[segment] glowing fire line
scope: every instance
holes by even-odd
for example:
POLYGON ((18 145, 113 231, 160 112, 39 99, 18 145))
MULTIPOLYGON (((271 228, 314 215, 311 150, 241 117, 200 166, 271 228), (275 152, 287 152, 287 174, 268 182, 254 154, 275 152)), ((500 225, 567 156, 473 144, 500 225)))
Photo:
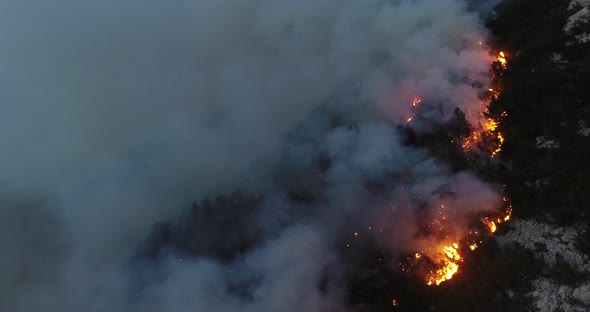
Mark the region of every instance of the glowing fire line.
POLYGON ((421 102, 421 98, 415 96, 412 102, 413 113, 411 117, 407 118, 405 124, 407 124, 411 122, 415 117, 418 113, 417 111, 418 107, 418 103, 419 105, 421 102))
MULTIPOLYGON (((443 244, 435 249, 435 256, 425 254, 424 252, 416 253, 412 261, 417 262, 426 257, 436 266, 436 269, 430 270, 426 273, 425 280, 427 285, 438 285, 453 278, 458 271, 463 258, 460 253, 460 244, 464 244, 465 249, 473 251, 479 247, 478 243, 480 236, 479 231, 471 231, 469 237, 460 242, 454 242, 450 244, 443 244)), ((504 137, 501 133, 497 131, 500 120, 495 120, 487 116, 487 107, 489 103, 481 102, 483 119, 485 123, 474 129, 469 137, 465 138, 461 145, 462 149, 466 153, 489 142, 484 138, 495 138, 495 142, 485 147, 492 158, 500 152, 504 141, 504 137)), ((507 208, 503 217, 492 218, 488 216, 480 220, 487 227, 489 235, 493 235, 497 230, 499 224, 510 220, 512 213, 512 207, 507 198, 502 198, 507 208)), ((420 97, 415 97, 412 103, 413 115, 406 119, 406 124, 412 121, 418 114, 417 106, 421 101, 420 97)), ((502 50, 497 56, 495 61, 499 63, 503 70, 507 68, 507 55, 502 50)), ((442 227, 442 223, 448 220, 446 215, 441 211, 441 220, 434 220, 432 226, 436 228, 442 227)), ((500 91, 489 88, 489 99, 497 99, 500 95, 500 91)), ((500 117, 506 117, 506 112, 501 112, 500 117)), ((402 268, 402 271, 406 271, 410 268, 402 268)), ((444 210, 444 204, 440 206, 444 210)), ((482 46, 482 41, 478 43, 482 46)))
MULTIPOLYGON (((495 138, 495 143, 487 148, 491 157, 494 157, 500 153, 505 139, 502 133, 498 132, 497 129, 500 121, 487 117, 485 117, 488 112, 486 107, 490 103, 485 103, 481 102, 482 110, 482 114, 484 117, 485 123, 472 131, 471 135, 463 140, 462 147, 466 153, 481 145, 485 137, 495 138)), ((507 56, 505 52, 501 51, 496 58, 496 63, 497 61, 504 70, 507 66, 507 56)), ((497 99, 500 95, 500 91, 492 88, 488 89, 491 99, 497 99)), ((507 116, 506 112, 502 112, 499 116, 504 117, 507 116)))
MULTIPOLYGON (((435 267, 435 269, 428 270, 424 277, 425 283, 430 286, 434 285, 438 286, 444 282, 452 279, 459 270, 460 266, 463 261, 463 257, 460 251, 465 250, 473 251, 479 247, 478 242, 482 244, 481 235, 484 234, 477 231, 470 231, 467 237, 459 242, 455 242, 448 244, 443 243, 434 248, 434 252, 427 253, 422 251, 414 254, 413 258, 409 259, 411 262, 409 267, 402 267, 402 271, 410 271, 410 269, 424 259, 428 259, 435 267)), ((512 213, 512 207, 507 198, 502 198, 507 206, 504 216, 492 218, 487 216, 481 219, 482 224, 486 226, 489 236, 493 235, 497 230, 497 226, 502 223, 509 221, 512 213)), ((433 223, 440 223, 440 220, 434 220, 433 223)))

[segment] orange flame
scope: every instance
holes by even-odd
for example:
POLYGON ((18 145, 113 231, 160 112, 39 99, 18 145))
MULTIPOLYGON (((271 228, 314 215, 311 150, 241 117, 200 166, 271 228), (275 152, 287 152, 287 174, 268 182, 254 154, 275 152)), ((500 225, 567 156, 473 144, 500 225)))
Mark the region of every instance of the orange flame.
MULTIPOLYGON (((482 145, 484 138, 495 138, 495 143, 488 146, 487 149, 491 157, 494 157, 500 153, 504 142, 504 136, 498 131, 499 120, 495 120, 486 116, 487 110, 487 103, 479 103, 483 106, 482 115, 484 122, 483 124, 473 130, 470 136, 464 139, 462 145, 464 152, 469 152, 482 145)), ((507 55, 501 50, 495 60, 500 63, 503 69, 506 69, 507 65, 507 55)), ((488 88, 490 99, 498 99, 501 93, 500 91, 493 88, 488 88)), ((507 112, 503 112, 499 115, 503 118, 507 116, 507 112)))
POLYGON ((512 208, 510 205, 507 210, 507 213, 505 217, 504 216, 504 221, 506 222, 510 220, 512 212, 512 208))
POLYGON ((413 100, 412 104, 415 108, 421 101, 421 99, 417 97, 416 96, 413 100))
POLYGON ((459 268, 459 264, 462 260, 462 259, 458 251, 458 243, 454 243, 450 246, 443 246, 440 254, 441 256, 438 264, 439 268, 435 271, 430 271, 427 276, 426 281, 427 285, 439 285, 443 282, 449 280, 457 273, 459 268))
POLYGON ((506 54, 502 51, 500 51, 498 56, 497 59, 497 60, 505 70, 506 66, 507 68, 507 63, 506 54))
MULTIPOLYGON (((409 264, 407 265, 400 263, 402 271, 409 271, 415 266, 420 267, 424 260, 436 267, 427 271, 424 275, 424 279, 427 285, 434 285, 439 286, 444 282, 452 279, 459 270, 461 264, 464 258, 461 254, 462 249, 473 251, 479 248, 479 243, 483 243, 482 238, 483 233, 477 230, 471 230, 468 237, 460 241, 448 244, 444 244, 435 243, 437 239, 433 238, 430 242, 438 246, 431 249, 435 252, 419 252, 408 258, 409 264)), ((503 216, 496 216, 492 217, 488 216, 482 218, 480 222, 488 228, 487 235, 493 235, 497 230, 497 225, 509 220, 512 213, 512 207, 508 198, 504 197, 503 201, 507 207, 503 216)), ((444 220, 447 215, 440 210, 437 219, 432 221, 430 228, 441 230, 444 226, 444 220)), ((443 204, 439 209, 445 209, 443 204)))
MULTIPOLYGON (((438 285, 453 278, 459 270, 460 265, 463 261, 463 257, 459 252, 464 248, 474 252, 483 242, 482 238, 483 232, 476 230, 468 232, 470 236, 454 243, 439 245, 441 240, 435 238, 432 242, 437 247, 433 248, 434 253, 417 253, 407 259, 411 262, 409 267, 402 267, 402 271, 409 271, 411 267, 422 262, 425 258, 435 265, 434 269, 428 270, 424 278, 427 285, 438 285)), ((504 135, 498 131, 501 119, 507 116, 506 112, 501 112, 499 119, 490 118, 486 108, 492 100, 498 99, 501 93, 499 89, 489 88, 489 98, 487 102, 480 102, 482 123, 475 126, 471 134, 461 142, 462 149, 466 153, 479 149, 486 151, 492 158, 501 152, 504 141, 504 135)), ((503 198, 506 209, 504 216, 486 216, 480 220, 488 229, 487 235, 492 235, 498 230, 498 225, 511 219, 512 213, 512 206, 507 197, 503 198)), ((448 222, 448 215, 444 212, 445 206, 441 205, 437 218, 428 227, 438 233, 443 230, 445 222, 448 222)), ((507 69, 507 54, 501 50, 496 57, 490 57, 490 60, 494 60, 500 64, 502 69, 507 69)), ((421 101, 420 97, 415 97, 412 102, 413 115, 406 119, 406 124, 412 121, 418 114, 418 105, 421 101)), ((484 45, 480 40, 478 45, 484 45)), ((394 307, 397 302, 394 298, 394 307)))
POLYGON ((411 122, 417 114, 417 112, 418 104, 421 103, 421 98, 417 97, 414 97, 412 103, 413 112, 412 116, 406 119, 405 124, 407 124, 411 122))
POLYGON ((497 229, 496 223, 493 221, 486 221, 486 225, 487 225, 491 233, 495 233, 497 229))

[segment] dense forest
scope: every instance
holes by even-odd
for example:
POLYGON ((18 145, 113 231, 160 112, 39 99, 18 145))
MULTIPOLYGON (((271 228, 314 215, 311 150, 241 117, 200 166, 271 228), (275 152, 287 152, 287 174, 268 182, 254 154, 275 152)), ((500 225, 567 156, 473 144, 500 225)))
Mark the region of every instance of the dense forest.
MULTIPOLYGON (((585 130, 590 120, 590 42, 577 42, 575 36, 564 33, 564 26, 568 17, 580 9, 575 7, 569 8, 570 1, 505 1, 496 8, 496 18, 488 22, 497 46, 511 52, 510 65, 504 74, 497 78, 502 90, 500 97, 491 104, 491 114, 508 113, 499 127, 507 135, 502 155, 504 165, 498 178, 505 183, 513 201, 520 207, 517 212, 522 217, 545 218, 547 213, 561 223, 570 224, 583 220, 590 221, 587 210, 590 167, 585 162, 590 156, 590 138, 585 130)), ((587 33, 590 28, 588 20, 577 24, 571 33, 587 33)))

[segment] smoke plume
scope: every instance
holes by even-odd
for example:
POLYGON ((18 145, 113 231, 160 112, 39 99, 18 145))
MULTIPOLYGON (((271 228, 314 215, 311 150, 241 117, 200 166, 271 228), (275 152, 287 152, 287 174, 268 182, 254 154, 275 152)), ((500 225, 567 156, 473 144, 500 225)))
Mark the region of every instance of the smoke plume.
POLYGON ((457 107, 473 125, 479 122, 481 88, 472 86, 465 77, 486 83, 489 60, 478 43, 485 35, 476 14, 468 12, 466 3, 459 0, 299 0, 69 1, 1 0, 0 5, 0 103, 0 140, 3 144, 0 174, 0 311, 342 311, 348 308, 342 284, 340 248, 358 227, 376 226, 384 232, 376 241, 394 255, 422 244, 417 235, 422 208, 438 205, 442 193, 453 194, 447 202, 458 216, 496 209, 502 200, 493 188, 467 172, 453 169, 410 138, 431 135, 454 118, 457 107), (186 208, 208 196, 233 193, 236 189, 246 195, 236 202, 212 201, 217 211, 191 222, 186 208), (416 113, 411 101, 420 96, 419 118, 403 127, 405 120, 416 113), (152 230, 155 223, 172 222, 173 229, 152 230), (142 251, 145 245, 164 245, 148 256, 142 251))

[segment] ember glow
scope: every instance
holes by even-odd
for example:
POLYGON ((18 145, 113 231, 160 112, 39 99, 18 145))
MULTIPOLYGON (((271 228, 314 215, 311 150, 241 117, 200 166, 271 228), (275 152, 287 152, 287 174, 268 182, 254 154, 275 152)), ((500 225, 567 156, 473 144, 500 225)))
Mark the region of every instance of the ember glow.
MULTIPOLYGON (((490 87, 486 101, 480 102, 482 123, 478 125, 473 125, 473 130, 470 136, 464 139, 462 143, 463 152, 468 153, 476 151, 485 151, 492 157, 497 156, 501 151, 504 140, 504 136, 497 129, 501 120, 496 120, 489 117, 489 112, 487 108, 491 101, 499 98, 501 92, 499 89, 490 87)), ((490 57, 493 61, 499 63, 502 69, 506 69, 507 65, 507 54, 501 50, 495 59, 490 57)), ((500 114, 501 117, 506 117, 506 112, 500 114)))
POLYGON ((460 262, 462 262, 462 258, 459 253, 458 250, 459 247, 457 243, 453 243, 452 245, 448 246, 443 246, 439 254, 440 256, 437 263, 439 268, 435 271, 430 271, 426 278, 427 285, 439 285, 443 282, 452 278, 458 270, 460 262))
POLYGON ((500 51, 497 57, 497 61, 500 63, 503 68, 505 68, 507 67, 507 63, 506 54, 502 51, 500 51))
MULTIPOLYGON (((495 157, 501 151, 504 140, 503 135, 496 130, 500 121, 486 117, 484 123, 473 130, 470 136, 464 139, 462 144, 463 152, 468 153, 479 150, 483 150, 490 154, 491 157, 495 157), (485 139, 491 142, 484 142, 485 139)), ((483 112, 487 114, 487 110, 483 112)), ((506 117, 506 114, 502 115, 506 117)))
POLYGON ((483 222, 488 226, 490 233, 495 233, 497 229, 496 223, 493 221, 487 220, 487 219, 483 222))
MULTIPOLYGON (((427 247, 413 256, 407 258, 407 263, 400 263, 403 271, 415 271, 424 278, 427 285, 439 285, 453 278, 459 270, 464 258, 461 254, 463 252, 474 251, 483 243, 483 239, 496 233, 499 225, 510 220, 512 213, 512 207, 508 198, 504 197, 504 215, 489 215, 481 216, 478 229, 474 229, 456 241, 448 241, 449 237, 455 237, 462 236, 457 233, 450 233, 447 225, 458 220, 449 220, 449 216, 445 211, 445 205, 441 203, 437 216, 427 227, 433 232, 426 240, 427 247), (419 268, 424 265, 431 268, 425 271, 419 268)), ((494 157, 500 153, 504 142, 504 137, 498 128, 501 120, 491 118, 488 109, 489 104, 500 96, 500 87, 489 88, 487 96, 479 103, 480 111, 480 124, 472 125, 472 133, 462 141, 460 146, 465 154, 478 153, 494 157)), ((507 54, 501 50, 496 57, 489 56, 491 64, 498 63, 503 70, 507 68, 507 54)), ((418 105, 421 101, 419 97, 415 97, 412 103, 413 115, 406 120, 406 125, 419 115, 418 105)), ((500 117, 506 117, 507 113, 503 112, 500 117)), ((480 47, 483 42, 479 42, 480 47)))
MULTIPOLYGON (((426 284, 430 286, 434 285, 439 286, 444 282, 452 279, 459 270, 464 258, 461 252, 474 251, 479 247, 479 243, 483 243, 483 239, 492 235, 497 231, 499 224, 506 222, 511 218, 512 208, 507 198, 503 198, 506 206, 504 215, 488 216, 483 217, 480 224, 487 230, 482 232, 477 230, 469 231, 468 235, 459 241, 448 243, 437 243, 437 236, 429 237, 427 244, 431 244, 435 246, 427 250, 415 253, 414 257, 408 259, 408 263, 402 265, 402 271, 415 271, 422 275, 426 284), (431 268, 425 271, 421 270, 420 267, 425 264, 431 268)), ((439 229, 444 228, 444 223, 443 225, 439 219, 432 222, 439 229)))
POLYGON ((407 124, 411 122, 416 116, 418 113, 418 104, 420 104, 422 100, 418 97, 414 97, 412 103, 412 108, 413 112, 411 117, 407 118, 405 124, 407 124))
MULTIPOLYGON (((462 139, 461 146, 465 153, 482 152, 489 154, 492 158, 498 155, 501 151, 504 140, 504 136, 498 130, 498 126, 501 121, 489 117, 488 107, 491 101, 497 99, 501 93, 500 89, 489 87, 488 94, 479 104, 479 124, 472 125, 472 133, 467 137, 462 139)), ((419 105, 422 100, 417 96, 412 99, 412 115, 404 120, 406 125, 413 121, 419 114, 419 105)), ((502 69, 506 69, 507 65, 507 54, 501 50, 496 57, 489 55, 487 56, 491 63, 499 63, 502 69)), ((508 114, 504 112, 499 115, 503 118, 508 114)), ((480 41, 478 45, 483 45, 480 41)), ((484 52, 489 54, 489 51, 484 52)))

